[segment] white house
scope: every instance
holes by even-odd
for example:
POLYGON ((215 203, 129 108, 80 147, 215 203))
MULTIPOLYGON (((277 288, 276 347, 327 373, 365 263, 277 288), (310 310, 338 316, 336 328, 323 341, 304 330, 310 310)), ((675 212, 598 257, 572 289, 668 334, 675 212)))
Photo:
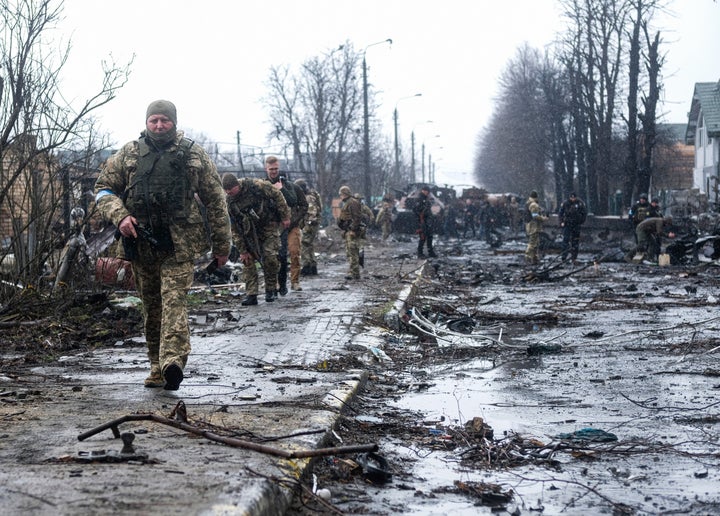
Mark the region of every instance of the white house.
POLYGON ((720 81, 712 82, 696 83, 688 119, 685 140, 688 145, 694 145, 695 155, 693 174, 693 187, 708 194, 709 198, 717 201, 720 188, 720 81))

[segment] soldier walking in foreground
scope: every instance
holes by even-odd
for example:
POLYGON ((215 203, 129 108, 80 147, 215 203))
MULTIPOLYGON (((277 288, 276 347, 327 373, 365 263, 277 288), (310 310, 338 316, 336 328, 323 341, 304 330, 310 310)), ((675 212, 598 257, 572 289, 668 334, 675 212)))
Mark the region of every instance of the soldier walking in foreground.
POLYGON ((338 227, 342 230, 346 246, 346 254, 349 267, 349 272, 344 278, 350 280, 356 280, 360 279, 360 270, 359 255, 361 242, 363 237, 362 232, 362 209, 359 201, 353 197, 352 192, 348 186, 342 186, 338 192, 342 202, 341 211, 337 221, 338 227))
POLYGON ((253 178, 243 178, 239 180, 235 175, 226 172, 222 179, 222 185, 227 195, 227 201, 232 227, 233 240, 240 254, 243 276, 246 287, 246 298, 240 303, 245 306, 258 305, 259 279, 257 265, 261 265, 263 269, 265 288, 265 302, 273 302, 276 297, 277 278, 279 269, 278 252, 280 245, 280 229, 290 226, 290 211, 281 192, 266 181, 253 178))
POLYGON ((138 140, 129 142, 107 160, 95 184, 97 208, 104 218, 114 223, 123 239, 124 258, 131 260, 136 286, 141 299, 150 370, 145 386, 177 390, 184 377, 182 373, 191 350, 187 308, 187 293, 194 279, 194 260, 209 249, 207 232, 197 197, 205 209, 213 254, 218 266, 223 266, 227 261, 230 249, 230 228, 225 197, 215 165, 205 151, 177 129, 176 107, 169 101, 159 100, 151 103, 146 110, 145 128, 138 140))

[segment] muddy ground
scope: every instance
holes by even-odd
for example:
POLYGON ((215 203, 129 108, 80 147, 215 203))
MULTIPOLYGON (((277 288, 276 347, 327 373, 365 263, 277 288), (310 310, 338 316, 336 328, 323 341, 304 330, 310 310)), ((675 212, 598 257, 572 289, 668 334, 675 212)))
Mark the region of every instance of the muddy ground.
POLYGON ((416 298, 410 303, 404 332, 386 332, 385 358, 377 363, 363 392, 346 411, 337 431, 348 441, 379 442, 390 478, 356 461, 329 459, 317 462, 309 486, 329 498, 330 505, 307 496, 296 498, 293 514, 334 513, 369 514, 720 514, 720 448, 720 363, 717 264, 705 262, 695 267, 661 267, 592 260, 605 252, 582 253, 579 265, 562 264, 550 253, 541 268, 526 268, 521 261, 522 242, 508 242, 496 252, 483 243, 449 241, 441 245, 441 258, 433 260, 416 298))
MULTIPOLYGON (((372 353, 350 341, 325 375, 365 369, 370 373, 360 393, 345 406, 329 444, 378 443, 378 456, 348 455, 318 458, 296 492, 289 514, 720 514, 718 433, 720 394, 718 265, 706 262, 694 267, 663 267, 594 260, 603 250, 581 253, 579 265, 560 264, 551 252, 538 269, 522 265, 523 240, 507 241, 496 251, 480 241, 441 240, 436 247, 439 257, 427 263, 416 294, 403 309, 404 323, 396 326, 383 317, 411 269, 414 242, 401 236, 399 243, 369 242, 390 265, 369 264, 363 287, 370 292, 366 306, 358 311, 360 330, 383 337, 372 353)), ((2 314, 2 378, 15 379, 44 364, 52 369, 58 358, 105 349, 112 348, 138 331, 137 311, 109 304, 103 295, 87 295, 43 305, 30 298, 24 310, 2 314)), ((0 400, 5 421, 29 420, 57 397, 28 387, 22 391, 0 385, 0 400)), ((232 321, 240 297, 219 292, 197 301, 192 321, 208 312, 208 303, 216 305, 232 321)), ((78 513, 132 511, 139 501, 99 506, 90 497, 78 513)), ((307 382, 278 388, 309 392, 314 371, 295 369, 307 382)), ((195 376, 207 375, 209 394, 223 373, 190 372, 195 376)), ((325 262, 343 260, 336 248, 322 248, 325 262)), ((177 473, 172 457, 159 455, 165 472, 177 473)), ((102 390, 104 403, 120 403, 121 394, 102 390)), ((149 405, 169 411, 171 399, 161 398, 149 405)), ((17 449, 17 462, 28 462, 27 452, 17 449)), ((253 380, 242 380, 236 390, 246 389, 253 380)), ((142 367, 126 361, 129 373, 142 367)), ((128 356, 142 355, 141 343, 128 356)), ((228 413, 216 413, 225 422, 232 419, 228 413)), ((225 328, 204 332, 222 336, 225 328)), ((245 357, 249 370, 260 368, 245 357)), ((109 417, 96 414, 97 425, 109 417)), ((333 307, 318 309, 318 318, 333 307)), ((242 456, 228 461, 242 464, 242 456)), ((73 483, 73 474, 61 481, 73 483)))

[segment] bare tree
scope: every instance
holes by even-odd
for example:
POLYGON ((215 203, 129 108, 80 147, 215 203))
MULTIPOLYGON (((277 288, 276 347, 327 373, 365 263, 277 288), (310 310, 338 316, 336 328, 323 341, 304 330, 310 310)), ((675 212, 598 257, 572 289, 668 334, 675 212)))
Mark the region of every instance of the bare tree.
MULTIPOLYGON (((264 101, 269 111, 273 130, 270 136, 293 149, 293 160, 297 169, 316 173, 318 191, 328 202, 341 184, 347 182, 359 192, 360 183, 354 184, 362 175, 362 164, 359 153, 362 147, 362 85, 360 79, 361 54, 348 42, 333 51, 308 59, 294 73, 287 65, 272 67, 267 83, 269 92, 264 101)), ((372 168, 376 176, 381 169, 375 160, 372 168)), ((383 182, 374 180, 373 185, 377 188, 383 182)), ((375 113, 375 105, 370 104, 370 112, 375 113)))
POLYGON ((1 58, 0 85, 0 238, 11 241, 4 253, 13 252, 18 279, 24 283, 35 283, 53 246, 52 227, 63 213, 64 189, 72 188, 70 170, 78 163, 65 163, 63 151, 86 148, 86 155, 95 153, 104 143, 94 130, 93 112, 113 99, 117 91, 126 83, 130 64, 120 67, 111 61, 103 63, 103 76, 97 92, 79 104, 66 101, 61 91, 63 69, 71 50, 71 42, 63 43, 50 39, 62 14, 63 2, 54 0, 0 0, 0 54, 1 58))
POLYGON ((628 72, 627 151, 625 170, 624 194, 627 199, 634 200, 635 194, 648 193, 650 185, 652 149, 655 141, 655 127, 656 107, 660 91, 658 79, 662 63, 659 54, 659 33, 652 42, 648 32, 648 26, 656 10, 663 7, 662 1, 654 0, 631 0, 630 5, 632 15, 628 37, 630 44, 628 72), (642 94, 645 110, 644 114, 639 114, 638 99, 642 94), (645 60, 645 80, 643 80, 643 67, 641 67, 641 57, 645 60), (638 121, 642 121, 643 130, 638 129, 638 121), (643 86, 647 87, 647 92, 643 93, 643 86))
POLYGON ((490 191, 544 190, 549 184, 552 128, 543 84, 545 72, 543 58, 539 51, 526 44, 519 48, 514 59, 509 62, 500 78, 500 92, 495 113, 488 128, 480 142, 475 172, 478 181, 490 191))

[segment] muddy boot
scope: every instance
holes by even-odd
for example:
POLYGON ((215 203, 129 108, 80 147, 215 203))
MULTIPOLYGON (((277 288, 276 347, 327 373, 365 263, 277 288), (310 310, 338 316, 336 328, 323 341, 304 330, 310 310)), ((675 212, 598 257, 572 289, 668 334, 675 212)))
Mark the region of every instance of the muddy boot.
POLYGON ((284 271, 282 265, 278 273, 278 292, 281 296, 285 296, 288 292, 287 283, 287 266, 284 267, 284 271))
POLYGON ((177 363, 172 363, 167 366, 163 372, 163 376, 165 380, 164 390, 178 390, 180 385, 184 378, 182 368, 177 363))
POLYGON ((144 386, 150 388, 156 388, 163 387, 165 382, 162 377, 159 363, 158 362, 151 363, 151 368, 150 375, 146 378, 144 382, 144 386))
POLYGON ((275 298, 276 298, 275 291, 273 290, 267 290, 265 296, 265 301, 268 302, 274 302, 275 298))
POLYGON ((312 265, 310 268, 310 275, 318 275, 317 265, 312 265))
POLYGON ((247 295, 245 299, 241 302, 241 305, 246 306, 258 305, 257 295, 247 295))

